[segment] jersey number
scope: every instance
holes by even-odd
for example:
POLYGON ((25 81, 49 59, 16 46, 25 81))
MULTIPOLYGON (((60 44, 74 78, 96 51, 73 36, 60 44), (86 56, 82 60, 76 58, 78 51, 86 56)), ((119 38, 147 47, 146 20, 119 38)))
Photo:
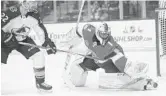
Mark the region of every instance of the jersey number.
POLYGON ((5 22, 9 19, 7 15, 4 13, 2 13, 1 16, 2 21, 5 22))

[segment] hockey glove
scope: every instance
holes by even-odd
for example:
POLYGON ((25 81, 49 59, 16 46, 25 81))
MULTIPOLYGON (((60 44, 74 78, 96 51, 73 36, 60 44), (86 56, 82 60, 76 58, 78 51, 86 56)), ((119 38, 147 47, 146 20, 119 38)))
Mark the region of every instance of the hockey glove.
POLYGON ((2 44, 6 47, 11 48, 15 48, 19 45, 18 42, 15 37, 12 33, 7 33, 6 31, 6 33, 1 30, 2 34, 1 32, 1 38, 2 44))
POLYGON ((56 44, 55 46, 54 42, 50 41, 52 40, 48 38, 48 40, 47 38, 42 46, 45 47, 50 47, 47 51, 48 54, 55 54, 57 50, 56 49, 56 44))

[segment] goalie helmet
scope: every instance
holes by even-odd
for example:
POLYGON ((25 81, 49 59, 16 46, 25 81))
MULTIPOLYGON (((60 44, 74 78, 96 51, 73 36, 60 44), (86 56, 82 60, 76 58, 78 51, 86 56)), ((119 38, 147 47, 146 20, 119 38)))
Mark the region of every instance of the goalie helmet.
POLYGON ((38 6, 37 1, 33 0, 29 1, 23 0, 21 0, 20 3, 23 9, 24 10, 28 12, 33 12, 37 11, 37 4, 38 6))
POLYGON ((99 42, 100 41, 102 45, 105 45, 109 37, 110 33, 109 32, 109 28, 107 24, 108 23, 102 23, 97 30, 97 36, 99 40, 100 38, 99 42))

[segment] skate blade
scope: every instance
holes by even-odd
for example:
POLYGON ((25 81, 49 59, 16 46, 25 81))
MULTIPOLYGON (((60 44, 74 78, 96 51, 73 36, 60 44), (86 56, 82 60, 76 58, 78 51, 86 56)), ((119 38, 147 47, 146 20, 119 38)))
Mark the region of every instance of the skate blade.
POLYGON ((53 92, 51 88, 51 90, 48 90, 40 89, 39 88, 37 89, 38 93, 43 94, 52 93, 53 92))

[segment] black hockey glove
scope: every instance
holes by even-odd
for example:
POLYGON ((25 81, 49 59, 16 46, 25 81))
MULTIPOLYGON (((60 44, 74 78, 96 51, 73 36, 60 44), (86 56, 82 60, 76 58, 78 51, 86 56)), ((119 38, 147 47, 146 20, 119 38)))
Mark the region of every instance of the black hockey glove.
POLYGON ((46 39, 45 40, 45 41, 43 45, 41 46, 45 47, 49 47, 51 48, 47 50, 47 53, 50 54, 55 54, 57 50, 56 49, 56 44, 55 46, 54 42, 50 41, 52 40, 48 38, 46 39))
POLYGON ((7 33, 5 33, 2 29, 1 32, 1 37, 2 47, 15 48, 17 48, 19 44, 18 43, 17 39, 15 38, 14 34, 10 33, 5 32, 7 33))

